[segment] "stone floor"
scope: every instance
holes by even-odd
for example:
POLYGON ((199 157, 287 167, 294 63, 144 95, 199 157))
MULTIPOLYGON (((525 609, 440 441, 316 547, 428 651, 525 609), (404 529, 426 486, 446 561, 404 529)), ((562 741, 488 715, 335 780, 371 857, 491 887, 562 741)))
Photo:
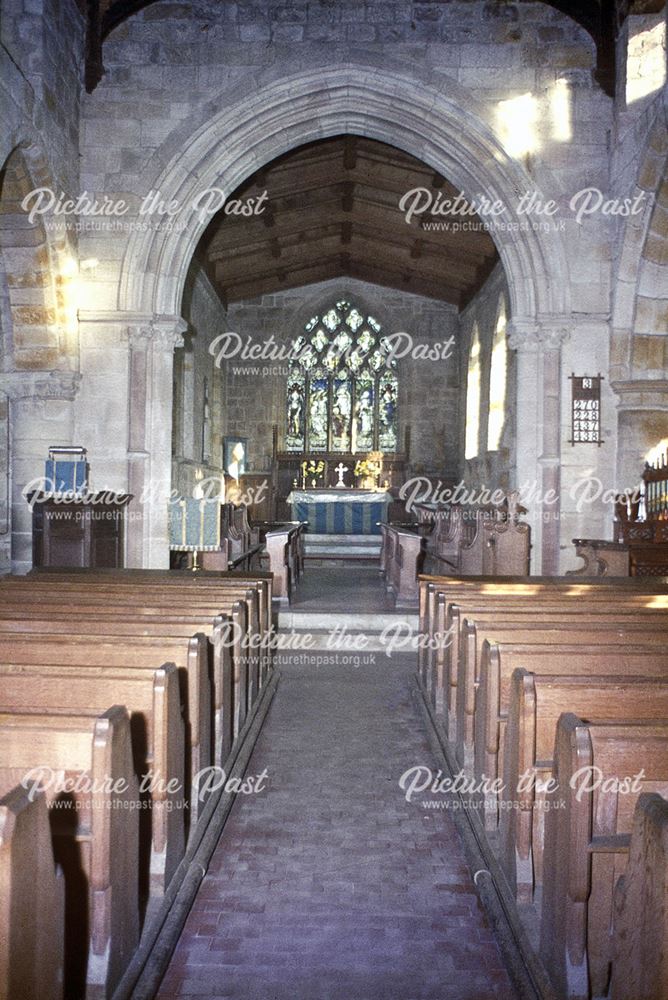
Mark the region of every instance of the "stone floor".
MULTIPOLYGON (((423 801, 407 802, 398 782, 404 772, 418 764, 436 769, 409 686, 415 660, 362 652, 355 654, 283 654, 279 687, 246 774, 268 773, 265 791, 237 799, 158 995, 161 1000, 206 997, 263 1000, 510 1000, 515 997, 494 939, 480 906, 450 814, 425 808, 423 801)), ((333 592, 333 579, 310 582, 311 595, 328 593, 329 607, 341 600, 343 587, 348 608, 366 604, 376 588, 376 600, 385 606, 378 580, 340 574, 339 595, 333 592)))
POLYGON ((290 609, 297 611, 314 611, 318 610, 362 613, 367 612, 394 611, 394 602, 381 581, 378 566, 368 567, 352 566, 344 568, 318 568, 308 569, 301 581, 290 609))

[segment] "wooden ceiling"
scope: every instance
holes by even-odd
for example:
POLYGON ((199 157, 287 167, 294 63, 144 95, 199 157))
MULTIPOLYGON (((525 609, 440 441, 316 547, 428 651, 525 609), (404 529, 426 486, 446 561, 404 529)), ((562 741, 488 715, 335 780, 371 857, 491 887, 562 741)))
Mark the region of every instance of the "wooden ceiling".
MULTIPOLYGON (((458 190, 422 162, 404 152, 380 142, 355 136, 338 136, 301 147, 276 160, 252 176, 231 198, 241 201, 267 194, 262 214, 247 217, 219 212, 209 226, 198 249, 198 258, 205 264, 225 304, 343 276, 347 276, 451 303, 461 309, 485 281, 499 258, 493 241, 484 230, 461 232, 427 230, 423 225, 444 220, 426 212, 407 223, 398 203, 404 194, 418 187, 429 189, 433 198, 456 198, 458 190)), ((481 222, 476 215, 465 221, 481 222)))

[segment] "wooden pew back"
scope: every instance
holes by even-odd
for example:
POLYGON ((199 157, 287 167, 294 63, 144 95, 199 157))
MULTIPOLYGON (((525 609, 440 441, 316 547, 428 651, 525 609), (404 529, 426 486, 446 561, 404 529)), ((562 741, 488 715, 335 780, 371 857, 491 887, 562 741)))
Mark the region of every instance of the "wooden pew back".
POLYGON ((12 1000, 19 997, 40 997, 46 1000, 63 1000, 65 898, 63 872, 55 865, 45 794, 39 791, 32 799, 25 788, 16 786, 0 797, 0 1000, 12 1000))

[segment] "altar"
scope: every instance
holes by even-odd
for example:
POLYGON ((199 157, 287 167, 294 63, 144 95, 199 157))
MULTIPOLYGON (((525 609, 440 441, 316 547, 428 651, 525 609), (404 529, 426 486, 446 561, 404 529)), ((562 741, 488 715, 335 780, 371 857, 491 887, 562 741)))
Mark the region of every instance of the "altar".
POLYGON ((388 506, 392 501, 392 496, 388 492, 347 488, 340 489, 294 489, 286 499, 291 506, 293 520, 308 521, 308 532, 318 534, 381 534, 378 522, 387 522, 388 506))

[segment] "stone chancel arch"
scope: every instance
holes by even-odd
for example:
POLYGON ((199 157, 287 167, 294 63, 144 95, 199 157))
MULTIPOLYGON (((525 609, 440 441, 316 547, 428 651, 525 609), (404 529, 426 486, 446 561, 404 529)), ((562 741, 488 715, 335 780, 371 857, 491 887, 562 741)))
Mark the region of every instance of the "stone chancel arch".
MULTIPOLYGON (((227 198, 249 175, 289 150, 319 138, 345 133, 381 140, 413 154, 447 178, 474 203, 482 197, 505 206, 509 224, 496 226, 493 233, 507 278, 515 348, 529 349, 527 374, 519 379, 527 394, 522 409, 538 407, 543 376, 558 384, 559 353, 553 349, 553 329, 569 330, 570 280, 564 247, 559 232, 544 233, 523 223, 516 206, 528 191, 546 200, 521 162, 509 155, 469 93, 451 80, 431 74, 423 81, 416 81, 416 74, 354 65, 277 78, 223 111, 213 102, 205 107, 201 126, 178 129, 156 153, 156 169, 146 189, 158 191, 164 202, 185 206, 182 226, 140 227, 130 235, 124 252, 118 288, 117 312, 105 318, 122 324, 136 316, 165 328, 179 322, 182 292, 191 258, 210 217, 188 206, 202 206, 202 194, 216 188, 227 198), (549 364, 536 366, 535 348, 541 350, 547 337, 549 364)), ((526 466, 515 473, 517 480, 545 477, 545 469, 535 467, 538 454, 558 457, 558 441, 546 443, 535 436, 542 421, 537 417, 518 425, 518 451, 526 466)), ((555 520, 544 527, 538 515, 535 524, 536 539, 550 565, 556 565, 559 527, 555 520)), ((164 553, 166 521, 155 506, 149 515, 156 526, 149 533, 164 553)), ((157 464, 164 467, 163 481, 167 481, 168 453, 157 464)), ((151 542, 151 557, 144 546, 144 558, 159 558, 151 542)), ((556 485, 551 471, 548 485, 556 485)))
MULTIPOLYGON (((471 97, 450 79, 436 87, 436 77, 419 86, 414 76, 350 66, 280 79, 223 111, 211 116, 207 105, 205 122, 196 131, 179 129, 156 154, 161 166, 146 189, 159 191, 165 203, 173 201, 180 206, 202 205, 202 193, 219 188, 226 198, 253 172, 291 149, 323 137, 345 133, 356 134, 383 141, 416 155, 452 182, 473 202, 483 196, 506 206, 510 224, 521 222, 516 210, 520 198, 529 191, 546 200, 521 163, 509 156, 471 97)), ((211 216, 194 211, 186 214, 186 228, 152 228, 132 234, 125 250, 119 283, 118 310, 159 315, 177 315, 190 258, 211 216)), ((542 234, 532 228, 508 226, 498 227, 493 234, 511 284, 511 313, 517 320, 568 314, 570 308, 567 257, 558 233, 542 234)))

